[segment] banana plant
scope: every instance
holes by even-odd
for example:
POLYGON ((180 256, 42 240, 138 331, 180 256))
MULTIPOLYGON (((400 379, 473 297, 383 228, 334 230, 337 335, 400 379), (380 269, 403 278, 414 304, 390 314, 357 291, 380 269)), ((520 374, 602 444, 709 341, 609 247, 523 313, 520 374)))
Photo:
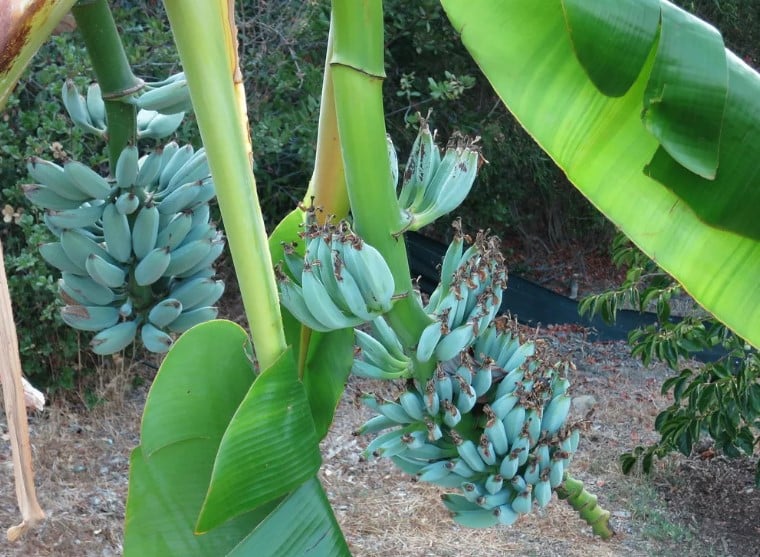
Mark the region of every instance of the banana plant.
MULTIPOLYGON (((315 172, 305 199, 267 238, 257 197, 231 3, 218 0, 188 7, 178 0, 164 0, 214 179, 252 337, 235 324, 219 320, 192 328, 172 346, 151 389, 143 417, 140 446, 132 453, 124 555, 349 555, 349 551, 316 474, 320 464, 318 441, 326 434, 348 373, 408 379, 411 386, 395 402, 364 398, 380 414, 364 425, 364 432, 386 431, 372 442, 367 454, 386 456, 422 480, 462 490, 443 499, 454 520, 473 527, 512 523, 535 503, 543 507, 554 489, 574 506, 602 538, 610 536, 608 516, 565 470, 578 441, 578 430, 564 425, 569 403, 565 370, 547 367, 492 319, 503 288, 502 264, 489 239, 481 236, 465 250, 464 234, 458 233, 444 260, 441 286, 425 306, 413 290, 402 234, 454 208, 459 198, 442 185, 453 179, 463 190, 479 160, 471 142, 455 141, 441 160, 423 122, 397 198, 395 150, 388 150, 382 106, 383 44, 381 1, 334 0, 315 172), (359 322, 371 322, 373 335, 351 330, 359 322), (364 357, 354 361, 355 341, 364 357)), ((759 88, 756 75, 723 49, 712 30, 666 2, 580 2, 540 0, 527 7, 518 1, 461 3, 442 0, 465 45, 511 109, 582 190, 651 256, 677 276, 698 300, 757 345, 759 301, 749 281, 758 258, 756 225, 739 210, 754 200, 749 169, 757 124, 751 113, 759 88), (715 183, 720 182, 722 204, 714 204, 715 183), (704 51, 690 56, 695 39, 704 51), (624 61, 610 56, 625 51, 624 61)))

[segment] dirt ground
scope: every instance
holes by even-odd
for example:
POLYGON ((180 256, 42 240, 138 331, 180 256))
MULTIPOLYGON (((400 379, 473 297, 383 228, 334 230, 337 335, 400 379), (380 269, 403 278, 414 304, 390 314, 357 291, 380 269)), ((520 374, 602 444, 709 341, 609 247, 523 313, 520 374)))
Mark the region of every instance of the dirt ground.
MULTIPOLYGON (((353 431, 373 414, 357 402, 358 395, 366 391, 391 396, 401 385, 351 378, 330 432, 322 444, 324 463, 320 476, 354 555, 358 557, 406 557, 491 556, 584 557, 631 556, 757 557, 760 553, 760 492, 753 484, 754 460, 728 460, 704 450, 690 458, 675 455, 656 462, 651 476, 622 476, 617 456, 635 446, 657 440, 652 428, 655 415, 669 403, 658 391, 669 371, 658 366, 647 369, 630 357, 625 343, 590 343, 586 338, 588 331, 568 326, 554 326, 536 331, 523 329, 524 336, 545 341, 556 356, 573 360, 578 369, 572 378, 575 415, 590 420, 570 472, 599 497, 600 504, 611 512, 616 535, 610 542, 599 541, 566 503, 555 498, 547 508, 523 517, 515 526, 473 531, 453 524, 440 501, 440 488, 414 481, 385 460, 365 461, 360 455, 370 438, 353 436, 353 431)), ((81 405, 57 401, 29 417, 39 497, 48 519, 14 545, 0 538, 0 556, 17 557, 107 557, 120 555, 127 485, 129 452, 139 441, 139 420, 155 362, 123 362, 104 373, 97 393, 107 401, 86 412, 81 405)), ((15 498, 7 426, 3 415, 0 419, 0 527, 7 528, 20 520, 15 498)), ((574 273, 582 279, 581 292, 592 288, 605 273, 589 260, 584 269, 567 268, 559 284, 574 273)), ((244 321, 238 301, 226 296, 224 317, 244 321)))

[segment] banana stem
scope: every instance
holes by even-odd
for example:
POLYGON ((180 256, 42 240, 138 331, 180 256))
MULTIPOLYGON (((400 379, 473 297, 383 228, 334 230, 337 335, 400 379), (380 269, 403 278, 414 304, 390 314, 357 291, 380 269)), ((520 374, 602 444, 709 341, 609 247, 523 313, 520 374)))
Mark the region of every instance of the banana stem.
POLYGON ((279 298, 262 214, 252 168, 252 151, 249 134, 244 91, 238 63, 236 29, 234 22, 233 3, 222 0, 194 2, 191 10, 183 0, 165 0, 164 4, 186 76, 198 124, 215 184, 219 203, 259 365, 263 370, 274 364, 287 347, 279 304, 279 298))
POLYGON ((332 20, 329 32, 321 98, 314 171, 304 201, 307 206, 313 199, 315 206, 323 208, 324 212, 316 216, 320 219, 324 219, 328 215, 334 215, 336 219, 341 219, 347 216, 349 211, 349 201, 342 157, 336 110, 332 73, 330 62, 333 54, 334 34, 332 20))
POLYGON ((382 84, 384 77, 383 13, 381 0, 369 0, 360 3, 353 0, 333 0, 334 51, 330 64, 335 92, 336 112, 347 185, 355 229, 361 237, 381 252, 393 273, 396 294, 401 296, 387 317, 402 342, 409 347, 415 346, 423 329, 431 322, 411 293, 412 286, 405 244, 402 238, 393 234, 403 226, 387 156, 386 135, 382 95, 382 84))
POLYGON ((110 168, 114 169, 120 153, 127 145, 136 143, 136 108, 132 105, 121 101, 120 99, 141 89, 145 84, 133 74, 107 0, 81 0, 73 6, 72 11, 89 56, 105 102, 105 107, 108 123, 108 147, 110 168))
POLYGON ((568 474, 565 474, 564 481, 556 490, 559 499, 566 500, 574 510, 578 512, 580 517, 590 525, 594 534, 599 536, 604 540, 609 540, 615 533, 609 523, 610 516, 610 512, 601 508, 598 504, 597 497, 586 490, 582 482, 573 478, 568 474))

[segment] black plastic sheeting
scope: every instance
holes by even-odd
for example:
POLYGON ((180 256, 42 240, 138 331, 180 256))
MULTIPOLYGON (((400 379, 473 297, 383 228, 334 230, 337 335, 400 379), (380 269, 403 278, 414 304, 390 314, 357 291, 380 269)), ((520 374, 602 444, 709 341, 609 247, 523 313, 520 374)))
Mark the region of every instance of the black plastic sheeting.
MULTIPOLYGON (((598 316, 591 319, 578 313, 578 302, 511 273, 508 279, 508 286, 504 294, 500 313, 510 313, 522 324, 532 326, 558 324, 577 324, 589 329, 588 339, 592 341, 606 341, 627 340, 629 332, 634 329, 656 323, 658 319, 654 313, 625 310, 618 310, 615 323, 608 324, 598 316)), ((424 292, 430 294, 439 282, 439 267, 446 250, 445 246, 434 240, 417 233, 407 233, 406 239, 412 277, 419 277, 419 287, 424 292)), ((713 361, 726 354, 719 348, 693 355, 698 359, 704 361, 713 361)))

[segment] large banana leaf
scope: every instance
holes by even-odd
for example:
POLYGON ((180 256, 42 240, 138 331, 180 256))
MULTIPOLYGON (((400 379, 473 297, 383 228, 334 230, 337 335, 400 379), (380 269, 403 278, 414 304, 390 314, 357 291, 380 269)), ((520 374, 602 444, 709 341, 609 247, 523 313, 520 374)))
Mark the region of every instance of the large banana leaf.
POLYGON ((316 546, 314 555, 343 555, 348 551, 325 495, 315 475, 320 461, 310 407, 302 383, 297 380, 292 351, 287 351, 275 364, 255 375, 250 355, 250 343, 244 330, 230 321, 209 321, 190 330, 177 341, 165 359, 151 389, 143 417, 140 446, 132 453, 125 530, 124 555, 153 556, 257 555, 266 548, 284 546, 300 549, 316 546), (275 533, 286 537, 279 540, 267 538, 275 533), (309 511, 293 510, 301 504, 309 511))
POLYGON ((465 45, 510 111, 564 171, 575 186, 659 265, 672 274, 699 303, 756 346, 760 346, 760 220, 754 215, 760 205, 760 76, 724 47, 717 31, 664 0, 533 0, 473 1, 442 0, 443 6, 465 45))

